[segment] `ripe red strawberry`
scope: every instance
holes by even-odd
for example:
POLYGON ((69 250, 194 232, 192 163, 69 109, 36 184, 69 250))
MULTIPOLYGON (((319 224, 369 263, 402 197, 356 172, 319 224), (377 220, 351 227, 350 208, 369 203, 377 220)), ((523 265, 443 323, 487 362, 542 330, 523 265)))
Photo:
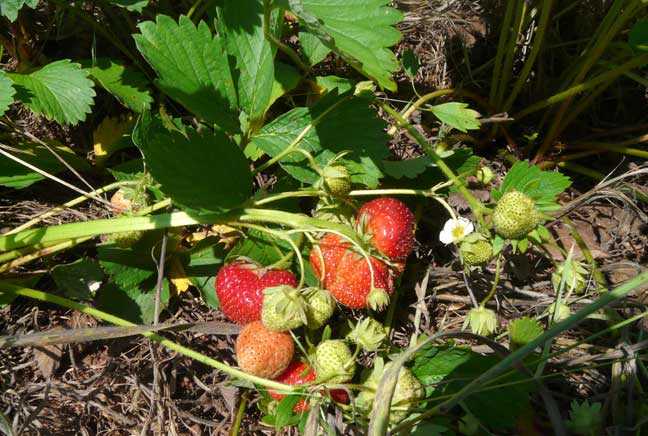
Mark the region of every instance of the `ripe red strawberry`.
POLYGON ((244 371, 257 376, 272 379, 280 375, 290 364, 293 358, 294 352, 294 343, 292 337, 289 333, 281 332, 274 332, 267 329, 261 321, 255 321, 244 326, 239 335, 236 342, 236 356, 239 367, 244 371))
POLYGON ((393 278, 386 264, 375 258, 370 257, 374 275, 373 289, 372 291, 371 272, 367 258, 352 251, 348 250, 340 260, 328 284, 327 288, 338 302, 353 309, 361 309, 369 307, 376 309, 383 308, 388 302, 394 288, 393 283, 393 278))
POLYGON ((337 266, 351 244, 345 241, 339 236, 335 234, 328 234, 319 240, 318 244, 319 250, 316 246, 311 250, 309 260, 314 271, 319 280, 321 280, 325 288, 329 286, 336 274, 337 266), (324 268, 322 268, 322 257, 324 261, 324 268))
POLYGON ((225 317, 235 322, 242 324, 260 320, 261 316, 264 289, 281 285, 298 286, 298 281, 290 271, 259 268, 255 265, 243 262, 235 262, 220 269, 216 278, 215 286, 221 310, 225 317))
MULTIPOLYGON (((292 364, 275 380, 290 385, 302 385, 302 384, 314 381, 316 377, 315 371, 306 363, 297 361, 292 364)), ((297 413, 301 413, 310 409, 305 399, 300 399, 293 408, 293 411, 297 413)), ((268 395, 277 400, 282 400, 286 395, 270 390, 268 395)))
MULTIPOLYGON (((316 380, 316 375, 315 370, 306 363, 298 361, 293 363, 278 377, 274 380, 290 385, 301 385, 316 380)), ((329 390, 330 397, 337 402, 347 404, 349 403, 349 397, 347 392, 341 389, 329 390)), ((309 410, 309 406, 304 399, 300 399, 293 408, 293 412, 300 413, 305 412, 309 410)), ((270 390, 268 395, 277 400, 282 400, 286 395, 270 390)))
POLYGON ((414 242, 414 216, 405 204, 398 200, 388 197, 383 197, 371 201, 365 204, 360 210, 357 217, 357 226, 362 233, 370 234, 370 243, 383 254, 393 260, 398 261, 405 260, 412 251, 414 242))

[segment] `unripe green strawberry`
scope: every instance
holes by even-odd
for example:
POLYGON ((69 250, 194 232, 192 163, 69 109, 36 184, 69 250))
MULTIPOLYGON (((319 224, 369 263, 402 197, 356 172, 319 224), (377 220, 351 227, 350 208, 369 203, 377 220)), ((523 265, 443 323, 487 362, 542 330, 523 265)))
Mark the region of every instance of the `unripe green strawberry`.
POLYGON ((262 322, 270 331, 281 332, 297 328, 303 325, 307 321, 305 303, 304 299, 299 290, 289 285, 281 285, 276 287, 272 287, 264 289, 264 293, 261 316, 262 322))
POLYGON ((332 163, 323 169, 322 174, 324 188, 332 195, 336 197, 344 197, 351 191, 352 181, 348 170, 342 163, 332 163))
POLYGON ((345 383, 352 379, 355 372, 356 366, 355 361, 349 348, 343 340, 328 340, 319 344, 316 349, 315 358, 315 367, 318 378, 325 382, 336 383, 345 383))
MULTIPOLYGON (((417 408, 417 402, 425 397, 425 390, 420 382, 409 369, 405 367, 401 367, 392 399, 389 420, 390 424, 394 425, 401 421, 409 415, 412 409, 417 408)), ((367 413, 372 409, 375 398, 376 392, 385 371, 389 370, 394 363, 389 362, 383 366, 377 365, 363 385, 366 389, 362 390, 356 399, 356 406, 367 413)))
POLYGON ((335 300, 331 294, 331 293, 323 289, 315 288, 310 288, 305 292, 306 306, 306 315, 307 319, 306 323, 306 327, 313 330, 318 329, 324 325, 333 314, 335 307, 335 300))
POLYGON ((465 239, 460 246, 460 250, 465 264, 472 266, 481 265, 489 261, 493 255, 492 246, 487 240, 481 239, 474 240, 465 239))
POLYGON ((136 243, 140 241, 145 233, 144 231, 129 231, 125 232, 120 232, 111 234, 110 237, 118 247, 123 248, 129 248, 136 244, 136 243))
POLYGON ((504 238, 516 240, 524 238, 528 233, 535 229, 541 220, 540 215, 532 198, 522 192, 512 191, 503 195, 497 203, 496 207, 493 214, 493 223, 496 233, 504 238))

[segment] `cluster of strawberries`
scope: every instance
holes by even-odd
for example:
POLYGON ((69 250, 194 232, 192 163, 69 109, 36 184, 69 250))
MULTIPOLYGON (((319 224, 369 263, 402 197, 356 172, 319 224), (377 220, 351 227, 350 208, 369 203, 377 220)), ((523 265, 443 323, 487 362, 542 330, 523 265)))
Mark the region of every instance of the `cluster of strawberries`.
MULTIPOLYGON (((310 360, 315 367, 294 360, 295 344, 289 330, 303 326, 312 330, 322 327, 334 312, 336 302, 353 309, 382 309, 387 305, 394 288, 394 279, 404 270, 404 262, 413 249, 415 224, 412 212, 400 201, 387 197, 370 201, 361 208, 356 219, 359 244, 345 239, 337 233, 326 233, 311 250, 310 263, 323 287, 298 289, 298 281, 290 271, 264 268, 249 262, 235 262, 224 267, 219 271, 215 285, 222 313, 230 320, 245 325, 237 339, 236 354, 239 367, 247 373, 293 385, 297 385, 316 381, 342 383, 350 381, 355 374, 355 357, 350 351, 344 340, 324 340, 317 346, 310 360)), ((332 400, 347 403, 349 398, 345 390, 334 390, 326 393, 332 400)), ((302 400, 294 407, 296 412, 307 411, 308 405, 302 400)), ((271 392, 274 398, 281 399, 283 395, 271 392)))

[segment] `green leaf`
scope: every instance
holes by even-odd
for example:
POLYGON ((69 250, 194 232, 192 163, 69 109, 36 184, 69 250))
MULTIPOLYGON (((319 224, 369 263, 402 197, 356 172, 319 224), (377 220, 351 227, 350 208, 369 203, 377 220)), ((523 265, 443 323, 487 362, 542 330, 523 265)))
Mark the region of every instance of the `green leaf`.
POLYGON ((13 82, 4 72, 0 70, 0 116, 2 116, 13 102, 16 91, 13 87, 13 82))
POLYGON ((141 12, 143 8, 149 4, 149 0, 108 0, 110 3, 120 7, 126 8, 128 10, 132 11, 141 12))
POLYGON ((169 16, 159 15, 155 23, 150 21, 139 24, 141 34, 134 35, 137 48, 159 76, 157 83, 161 90, 199 118, 211 124, 215 124, 229 131, 237 131, 239 124, 236 112, 237 100, 234 84, 225 50, 220 40, 213 37, 206 22, 201 22, 197 28, 189 18, 181 16, 178 24, 169 16))
POLYGON ((337 89, 338 94, 342 94, 355 88, 355 83, 352 79, 346 78, 331 75, 329 76, 318 76, 314 79, 319 87, 323 88, 329 92, 337 89))
MULTIPOLYGON (((384 131, 385 122, 377 117, 376 111, 369 106, 370 100, 353 97, 350 93, 340 96, 330 93, 320 100, 315 106, 310 108, 300 107, 287 112, 262 128, 252 139, 253 143, 270 156, 276 156, 283 152, 307 127, 312 126, 300 142, 299 147, 313 154, 318 164, 323 167, 341 151, 351 151, 340 160, 350 171, 353 182, 372 187, 377 186, 382 173, 379 167, 381 160, 388 155, 387 143, 389 138, 384 131)), ((300 153, 291 153, 280 160, 280 164, 293 178, 306 183, 315 183, 320 176, 310 167, 308 160, 300 153)))
POLYGON ((247 233, 244 238, 239 241, 230 251, 227 256, 228 261, 233 261, 239 256, 250 258, 263 265, 269 265, 280 261, 285 255, 291 251, 290 245, 284 240, 270 237, 268 234, 251 228, 247 233))
POLYGON ((89 73, 81 68, 81 64, 73 63, 69 60, 60 60, 46 65, 39 69, 28 74, 12 73, 8 75, 14 82, 17 93, 16 98, 22 101, 25 106, 38 115, 43 114, 49 119, 64 124, 75 124, 86 119, 86 114, 90 113, 95 94, 93 82, 88 77, 89 73))
POLYGON ((570 417, 567 423, 568 427, 575 433, 579 435, 590 435, 599 434, 600 431, 603 424, 603 418, 601 413, 602 405, 601 403, 590 403, 586 400, 579 404, 577 400, 573 400, 571 403, 570 417))
POLYGON ((102 58, 97 58, 93 65, 92 61, 83 62, 82 64, 96 81, 127 108, 137 113, 150 109, 153 99, 151 96, 146 77, 138 71, 120 64, 119 62, 112 59, 102 58))
POLYGON ((420 67, 419 59, 413 50, 409 49, 403 53, 402 58, 403 70, 410 80, 413 80, 417 73, 420 67))
MULTIPOLYGON (((155 253, 153 249, 160 244, 158 244, 162 236, 162 232, 147 232, 144 238, 132 248, 127 249, 119 248, 111 244, 100 247, 98 251, 98 256, 101 267, 109 277, 109 281, 100 288, 96 299, 97 305, 100 309, 124 318, 136 323, 150 324, 154 318, 155 306, 155 291, 157 283, 157 275, 156 266, 152 257, 152 253, 159 258, 159 249, 155 253)), ((161 304, 166 305, 170 299, 169 282, 165 277, 161 294, 161 304)))
POLYGON ((208 211, 217 211, 239 205, 249 197, 252 191, 252 178, 247 159, 235 143, 223 133, 218 131, 212 133, 208 130, 197 131, 190 127, 185 127, 183 132, 176 130, 167 130, 158 118, 152 118, 149 113, 145 113, 133 136, 134 141, 143 153, 148 170, 161 185, 161 190, 172 198, 177 203, 193 209, 202 209, 208 211))
POLYGON ((518 191, 526 194, 535 200, 539 210, 544 211, 556 210, 559 207, 556 202, 556 196, 568 188, 572 184, 569 178, 557 172, 543 171, 536 165, 531 165, 526 161, 519 161, 514 164, 508 172, 503 181, 499 190, 493 190, 493 196, 495 200, 499 200, 504 193, 511 191, 518 191))
POLYGON ((508 331, 511 342, 516 347, 524 346, 535 339, 543 333, 544 331, 540 322, 536 319, 528 317, 524 317, 513 320, 508 327, 508 331))
POLYGON ((235 59, 236 64, 232 69, 235 73, 235 81, 239 99, 239 107, 248 115, 249 131, 256 131, 263 123, 264 114, 272 95, 274 71, 273 55, 270 44, 264 34, 263 24, 264 10, 264 2, 260 0, 225 0, 224 5, 220 10, 220 18, 218 22, 219 32, 223 39, 228 53, 235 59))
MULTIPOLYGON (((16 189, 21 189, 29 186, 45 178, 44 176, 16 162, 3 156, 0 160, 0 185, 16 189)), ((55 174, 67 170, 67 169, 51 152, 44 147, 39 145, 23 146, 19 148, 20 152, 11 153, 17 157, 37 167, 50 173, 55 174)), ((75 169, 83 171, 89 171, 90 167, 86 160, 74 154, 74 152, 67 147, 51 145, 59 155, 62 158, 75 169)))
POLYGON ((219 308, 219 303, 215 291, 214 281, 219 269, 223 265, 225 257, 225 248, 223 244, 219 242, 219 238, 215 237, 209 237, 198 242, 185 256, 184 270, 194 286, 198 289, 207 305, 213 308, 219 308))
POLYGON ((297 395, 286 395, 279 403, 276 410, 275 417, 275 427, 279 429, 286 426, 293 425, 297 424, 300 419, 300 415, 293 412, 294 407, 299 401, 303 396, 297 395))
MULTIPOLYGON (((446 346, 429 345, 415 354, 412 371, 426 388, 427 396, 432 397, 442 395, 450 395, 458 391, 476 377, 499 362, 499 358, 491 355, 486 356, 473 352, 469 348, 446 346)), ((496 431, 510 429, 515 425, 516 418, 530 409, 529 394, 532 383, 516 383, 524 380, 523 376, 517 372, 512 376, 498 378, 497 384, 513 383, 506 386, 492 389, 495 385, 488 385, 489 390, 475 392, 465 400, 468 409, 483 423, 496 431)))
POLYGON ((100 286, 104 278, 103 270, 97 262, 88 258, 82 258, 72 263, 56 265, 51 271, 51 274, 59 291, 62 291, 67 298, 78 300, 91 300, 100 286))
MULTIPOLYGON (((400 41, 402 35, 393 26, 402 20, 402 14, 398 10, 385 6, 389 0, 335 0, 331 1, 313 0, 289 0, 288 2, 292 13, 296 15, 306 30, 315 36, 329 49, 334 51, 359 72, 373 79, 382 87, 392 91, 396 91, 396 84, 390 75, 399 69, 399 64, 393 52, 387 48, 394 45, 400 41)), ((321 50, 318 55, 312 61, 321 56, 321 50)), ((311 50, 311 56, 315 53, 311 50)))
POLYGON ((317 36, 307 32, 298 32, 298 36, 302 51, 309 65, 313 66, 325 59, 330 52, 332 50, 324 44, 317 36))
POLYGON ((451 102, 433 106, 432 105, 429 109, 439 120, 452 127, 465 133, 468 130, 480 129, 481 124, 479 120, 479 113, 471 109, 469 109, 467 103, 451 102))
POLYGON ((7 17, 11 23, 12 22, 15 21, 18 15, 19 10, 25 5, 33 9, 37 6, 39 0, 0 0, 0 15, 7 17))

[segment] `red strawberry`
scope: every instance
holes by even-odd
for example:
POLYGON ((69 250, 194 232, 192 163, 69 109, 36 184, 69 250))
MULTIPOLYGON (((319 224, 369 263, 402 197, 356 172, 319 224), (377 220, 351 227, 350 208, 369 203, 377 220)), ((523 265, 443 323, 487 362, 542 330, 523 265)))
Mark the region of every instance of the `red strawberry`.
POLYGON ((259 268, 255 265, 242 262, 235 262, 220 269, 216 278, 215 286, 221 310, 225 317, 235 322, 243 324, 262 319, 261 315, 264 289, 281 285, 298 286, 298 281, 290 271, 259 268))
POLYGON ((236 356, 239 367, 244 371, 257 376, 271 379, 276 377, 282 373, 289 366, 294 354, 294 342, 290 333, 280 332, 274 332, 267 329, 261 321, 255 321, 244 326, 239 335, 236 342, 236 356))
MULTIPOLYGON (((316 380, 316 374, 313 368, 303 362, 293 362, 279 377, 274 380, 290 385, 300 385, 316 380)), ((329 390, 330 397, 336 402, 347 404, 349 403, 349 397, 347 392, 341 389, 329 390)), ((300 399, 292 410, 297 413, 305 412, 309 410, 309 406, 304 399, 300 399)), ((277 400, 282 400, 286 395, 270 390, 269 393, 271 397, 277 400)))
POLYGON ((389 295, 393 292, 393 278, 386 264, 370 256, 374 274, 373 291, 371 285, 371 272, 367 258, 349 250, 341 258, 327 287, 336 300, 345 306, 355 309, 360 309, 370 307, 374 309, 381 308, 387 304, 389 295), (379 289, 385 291, 380 293, 379 289))
MULTIPOLYGON (((315 371, 306 363, 297 361, 292 364, 275 380, 290 385, 299 385, 314 381, 316 377, 315 371)), ((293 408, 293 411, 297 413, 301 413, 310 409, 304 398, 300 399, 293 408)), ((270 390, 269 393, 271 397, 278 400, 282 400, 285 396, 285 395, 270 390)))
POLYGON ((414 242, 414 216, 405 204, 398 200, 388 197, 383 197, 371 201, 365 204, 360 210, 357 217, 357 224, 361 232, 370 234, 370 241, 373 246, 390 259, 398 261, 406 259, 412 251, 414 242))
POLYGON ((314 246, 310 253, 310 263, 316 275, 322 282, 326 289, 332 281, 336 273, 337 267, 340 261, 351 244, 345 241, 339 236, 335 234, 328 234, 318 241, 319 249, 314 246), (322 274, 323 269, 321 263, 322 257, 324 261, 324 278, 322 274))

